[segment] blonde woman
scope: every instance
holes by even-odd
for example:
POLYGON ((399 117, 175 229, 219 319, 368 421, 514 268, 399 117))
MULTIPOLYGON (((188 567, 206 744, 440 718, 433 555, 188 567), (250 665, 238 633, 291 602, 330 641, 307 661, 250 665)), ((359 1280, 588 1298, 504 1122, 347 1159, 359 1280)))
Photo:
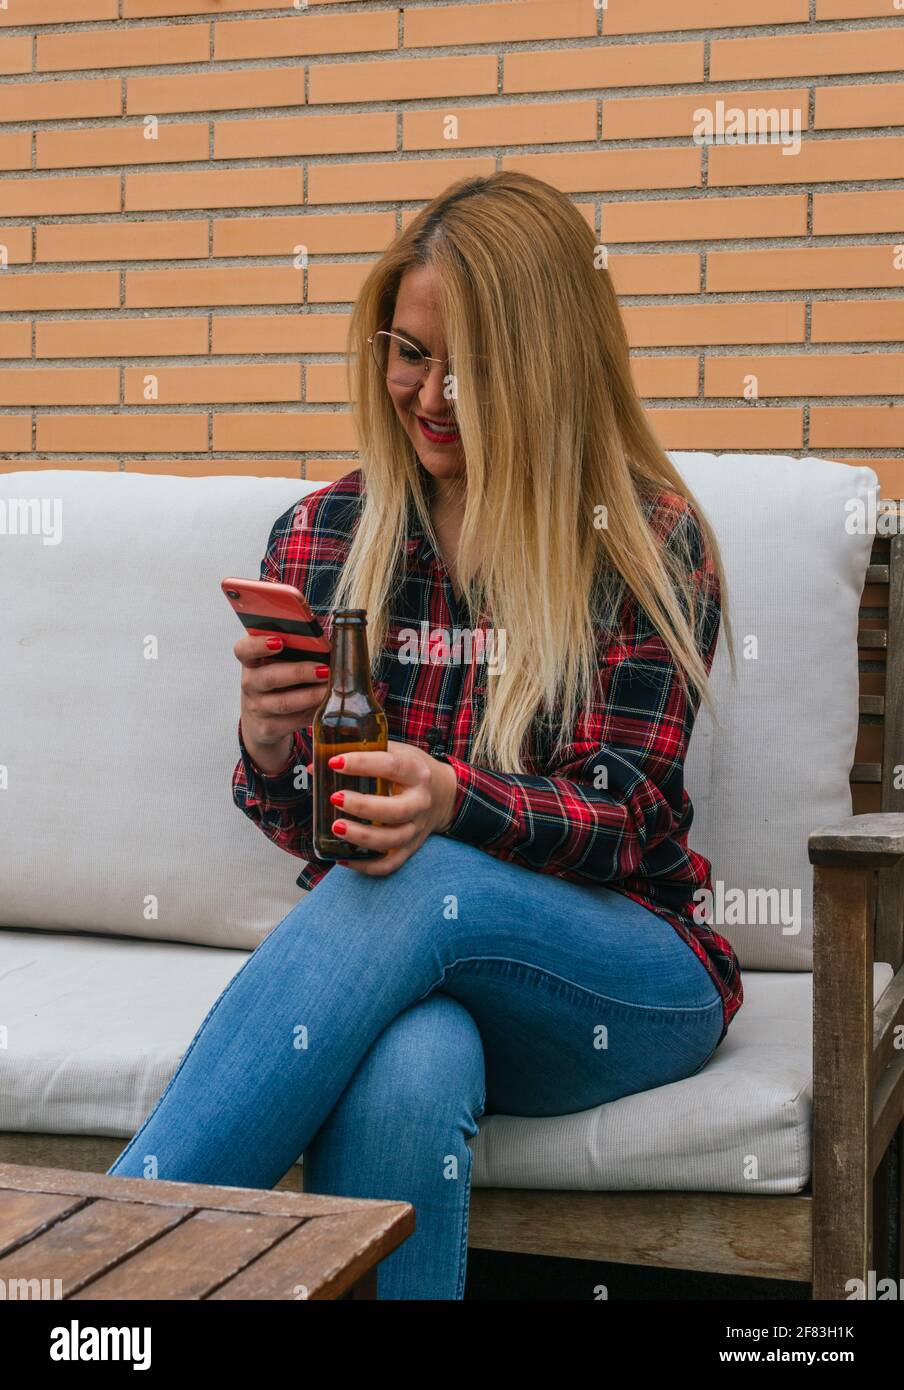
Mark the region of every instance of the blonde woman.
POLYGON ((391 779, 392 798, 339 792, 333 833, 384 857, 332 865, 313 857, 311 793, 299 771, 311 763, 310 719, 324 695, 326 668, 267 661, 273 639, 243 637, 234 648, 243 670, 234 800, 274 843, 308 861, 297 882, 311 890, 251 954, 211 1009, 154 1110, 109 1172, 139 1176, 152 1153, 161 1179, 272 1187, 303 1152, 306 1191, 413 1202, 418 1229, 380 1266, 380 1298, 456 1299, 464 1296, 472 1140, 482 1114, 546 1116, 577 1112, 693 1075, 712 1057, 743 997, 737 959, 701 909, 712 866, 688 845, 692 814, 682 767, 719 634, 724 571, 704 514, 649 429, 631 381, 628 346, 614 290, 588 225, 568 198, 542 181, 508 172, 458 183, 423 209, 372 268, 351 318, 349 354, 361 466, 298 502, 273 524, 260 576, 299 585, 324 623, 339 605, 367 609, 375 688, 390 721, 388 752, 347 755, 342 772, 391 779))

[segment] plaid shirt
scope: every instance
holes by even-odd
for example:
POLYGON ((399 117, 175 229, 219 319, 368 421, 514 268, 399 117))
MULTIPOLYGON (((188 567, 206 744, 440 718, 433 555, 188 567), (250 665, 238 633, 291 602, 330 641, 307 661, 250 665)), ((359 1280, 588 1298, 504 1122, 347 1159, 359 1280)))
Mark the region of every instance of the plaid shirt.
MULTIPOLYGON (((488 663, 444 660, 400 660, 397 654, 408 633, 473 627, 466 605, 460 600, 409 502, 404 581, 393 601, 387 641, 374 668, 373 689, 387 716, 390 737, 422 748, 454 767, 458 784, 452 820, 444 833, 505 860, 578 883, 606 885, 651 910, 673 926, 709 971, 723 1001, 723 1036, 743 997, 739 966, 731 945, 706 922, 694 921, 695 891, 712 888, 710 861, 687 847, 693 811, 683 780, 683 763, 698 706, 683 695, 670 653, 631 593, 626 590, 617 631, 603 635, 601 664, 592 705, 581 714, 569 745, 553 764, 541 722, 535 720, 522 757, 527 773, 501 773, 474 765, 467 758, 485 694, 488 663), (606 789, 598 789, 600 767, 607 769, 606 789)), ((362 501, 363 474, 359 468, 298 501, 274 522, 259 577, 298 586, 328 633, 334 588, 349 548, 362 501)), ((240 757, 233 774, 233 800, 277 846, 308 861, 296 882, 311 889, 332 865, 315 857, 312 842, 312 795, 303 785, 302 767, 312 761, 311 725, 296 732, 294 752, 282 771, 266 776, 250 759, 238 722, 240 757)), ((720 627, 720 588, 693 511, 680 495, 663 491, 647 508, 648 521, 665 545, 685 526, 691 549, 703 637, 700 651, 710 670, 720 627)))

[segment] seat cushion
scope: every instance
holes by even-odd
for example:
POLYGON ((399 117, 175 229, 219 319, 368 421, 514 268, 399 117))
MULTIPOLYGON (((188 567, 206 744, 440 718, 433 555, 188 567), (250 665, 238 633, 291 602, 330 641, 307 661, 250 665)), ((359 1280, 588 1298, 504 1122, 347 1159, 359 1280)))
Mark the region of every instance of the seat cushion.
MULTIPOLYGON (((799 1192, 809 1181, 810 1155, 812 976, 807 972, 746 972, 746 1000, 722 1046, 702 1072, 685 1080, 576 1114, 544 1118, 485 1116, 472 1143, 474 1185, 585 1190, 669 1189, 775 1193, 799 1192)), ((247 957, 247 951, 87 934, 0 930, 0 1017, 8 1026, 7 1047, 0 1047, 0 1131, 131 1137, 154 1106, 215 1000, 247 957)), ((893 976, 892 967, 881 963, 874 969, 876 999, 893 976)))

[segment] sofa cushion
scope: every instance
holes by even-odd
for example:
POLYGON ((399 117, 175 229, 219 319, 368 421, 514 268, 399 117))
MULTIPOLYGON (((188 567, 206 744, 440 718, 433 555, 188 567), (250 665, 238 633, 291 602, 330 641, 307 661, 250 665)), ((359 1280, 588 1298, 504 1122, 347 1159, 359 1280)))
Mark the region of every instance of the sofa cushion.
MULTIPOLYGON (((486 1115, 472 1144, 474 1185, 589 1190, 660 1189, 779 1193, 799 1192, 810 1179, 811 975, 805 972, 749 972, 745 978, 746 1002, 711 1062, 694 1077, 576 1114, 544 1118, 486 1115), (751 1176, 750 1155, 759 1166, 751 1176)), ((8 930, 2 933, 3 971, 0 981, 0 1016, 8 1025, 8 1046, 0 1049, 0 1130, 121 1137, 124 1146, 157 1102, 207 1012, 248 955, 243 951, 87 934, 8 930)), ((876 999, 893 976, 890 965, 875 968, 876 999)))
POLYGON ((711 674, 711 691, 718 708, 718 728, 704 706, 698 713, 685 764, 686 785, 695 811, 689 843, 713 862, 713 924, 730 941, 744 970, 812 969, 812 870, 806 849, 809 833, 852 814, 850 775, 859 730, 858 611, 874 537, 846 527, 851 501, 865 505, 879 485, 874 470, 817 459, 674 453, 672 459, 713 524, 724 562, 738 673, 732 680, 724 638, 720 638, 711 674))
POLYGON ((232 802, 231 774, 239 756, 240 668, 232 649, 243 631, 219 587, 224 576, 257 578, 273 521, 300 497, 324 485, 283 478, 225 477, 208 478, 51 470, 6 474, 5 497, 61 501, 60 543, 44 544, 40 535, 19 535, 0 544, 0 590, 5 598, 1 628, 0 762, 8 766, 9 788, 0 793, 0 924, 121 934, 252 949, 300 899, 296 879, 303 862, 274 847, 232 802))

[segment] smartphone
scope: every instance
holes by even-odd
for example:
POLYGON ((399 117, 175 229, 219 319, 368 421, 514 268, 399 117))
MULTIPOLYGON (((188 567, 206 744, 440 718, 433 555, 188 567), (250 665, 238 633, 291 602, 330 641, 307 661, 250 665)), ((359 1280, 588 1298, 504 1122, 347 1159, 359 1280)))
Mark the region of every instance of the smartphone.
POLYGON ((320 624, 300 590, 291 585, 273 581, 226 577, 221 583, 221 588, 249 635, 268 635, 274 632, 283 638, 285 645, 281 651, 273 654, 273 659, 291 662, 314 660, 322 664, 329 664, 330 644, 320 624))

